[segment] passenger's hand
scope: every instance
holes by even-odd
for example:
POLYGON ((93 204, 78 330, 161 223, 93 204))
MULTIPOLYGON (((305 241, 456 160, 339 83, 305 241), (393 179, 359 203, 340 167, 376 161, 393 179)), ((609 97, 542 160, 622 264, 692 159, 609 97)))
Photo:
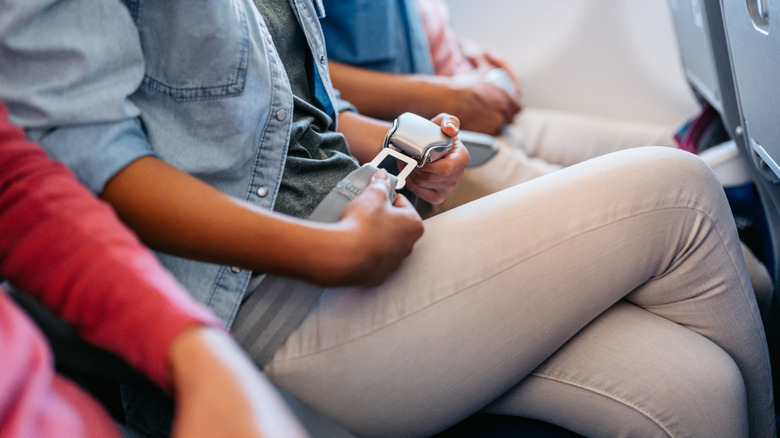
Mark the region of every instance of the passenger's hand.
POLYGON ((474 68, 483 73, 495 68, 501 68, 507 72, 519 93, 521 89, 519 81, 513 69, 506 58, 494 50, 490 50, 481 45, 470 40, 461 38, 459 41, 461 51, 474 68))
POLYGON ((402 195, 398 194, 394 204, 390 205, 389 196, 395 189, 385 171, 380 171, 374 176, 372 181, 357 198, 348 204, 337 226, 341 231, 337 244, 341 246, 341 250, 336 254, 325 254, 335 266, 329 269, 330 278, 324 279, 327 284, 342 285, 375 286, 381 284, 387 276, 396 270, 411 252, 414 244, 423 234, 423 223, 413 205, 402 195))
POLYGON ((447 114, 441 114, 432 119, 433 122, 440 125, 443 132, 454 139, 452 148, 445 156, 420 168, 416 168, 407 178, 407 185, 411 191, 424 200, 433 204, 440 204, 463 177, 465 169, 469 161, 469 153, 457 136, 460 124, 458 118, 447 114))
POLYGON ((215 329, 201 327, 187 331, 174 341, 169 356, 171 374, 174 386, 176 409, 173 431, 173 438, 221 437, 226 438, 270 438, 307 437, 308 435, 289 411, 279 395, 227 334, 215 329))
POLYGON ((461 120, 461 128, 493 135, 498 134, 503 127, 511 123, 522 108, 519 97, 510 95, 497 86, 485 80, 484 74, 479 73, 454 76, 446 78, 447 91, 441 102, 442 108, 455 115, 461 120))

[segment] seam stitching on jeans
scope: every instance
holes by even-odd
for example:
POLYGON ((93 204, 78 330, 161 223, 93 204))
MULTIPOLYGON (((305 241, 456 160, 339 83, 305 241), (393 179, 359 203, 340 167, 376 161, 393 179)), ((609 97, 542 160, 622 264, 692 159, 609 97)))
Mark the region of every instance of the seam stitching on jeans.
POLYGON ((648 412, 637 405, 626 400, 610 392, 596 388, 591 386, 578 383, 565 379, 549 375, 536 372, 534 372, 530 375, 564 384, 581 389, 586 390, 598 395, 609 398, 623 405, 632 409, 646 417, 660 428, 670 437, 674 436, 661 421, 648 412))

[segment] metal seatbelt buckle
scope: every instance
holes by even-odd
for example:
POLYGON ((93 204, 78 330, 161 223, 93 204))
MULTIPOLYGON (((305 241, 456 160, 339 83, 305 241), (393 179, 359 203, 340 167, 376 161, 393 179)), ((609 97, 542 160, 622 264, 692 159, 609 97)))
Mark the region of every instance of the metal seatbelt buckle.
POLYGON ((418 115, 407 112, 395 119, 393 126, 386 135, 383 147, 394 149, 411 157, 417 161, 417 167, 421 167, 426 163, 434 161, 445 155, 452 147, 454 140, 443 133, 440 126, 418 115))
POLYGON ((406 177, 413 171, 414 167, 422 167, 427 163, 432 162, 444 156, 453 147, 453 139, 443 133, 440 126, 418 115, 407 112, 395 119, 392 127, 388 132, 385 138, 382 151, 374 159, 370 164, 377 167, 389 154, 407 164, 397 175, 398 181, 396 191, 405 187, 406 177))
POLYGON ((390 148, 383 148, 381 151, 369 164, 374 167, 379 168, 383 160, 388 156, 392 156, 406 163, 403 169, 402 168, 397 176, 396 174, 397 181, 395 189, 400 190, 404 188, 406 183, 406 179, 408 176, 418 164, 416 160, 402 153, 390 148))

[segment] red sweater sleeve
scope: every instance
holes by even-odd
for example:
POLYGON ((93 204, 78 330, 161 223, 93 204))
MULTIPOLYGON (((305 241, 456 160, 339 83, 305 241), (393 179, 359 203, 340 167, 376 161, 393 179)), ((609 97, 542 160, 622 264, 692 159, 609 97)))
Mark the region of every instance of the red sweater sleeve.
POLYGON ((25 141, 23 131, 9 124, 6 109, 0 104, 0 275, 22 290, 34 295, 57 314, 75 326, 85 339, 122 357, 164 388, 169 389, 167 358, 171 343, 181 332, 195 325, 220 325, 210 312, 194 300, 119 221, 112 209, 89 193, 64 166, 49 159, 42 149, 25 141))

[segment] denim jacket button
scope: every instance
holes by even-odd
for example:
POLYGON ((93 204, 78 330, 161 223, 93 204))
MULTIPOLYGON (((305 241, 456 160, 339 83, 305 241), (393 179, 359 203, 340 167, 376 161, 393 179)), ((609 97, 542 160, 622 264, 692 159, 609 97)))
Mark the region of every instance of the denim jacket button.
POLYGON ((241 269, 238 267, 234 266, 230 268, 231 272, 236 273, 240 273, 241 269))
POLYGON ((276 116, 277 120, 282 121, 286 118, 286 111, 283 109, 281 109, 276 112, 276 116))
POLYGON ((259 197, 263 197, 267 196, 268 192, 268 188, 265 186, 259 186, 256 192, 259 197))
POLYGON ((321 54, 319 60, 320 64, 323 65, 326 63, 326 56, 323 54, 321 54))

